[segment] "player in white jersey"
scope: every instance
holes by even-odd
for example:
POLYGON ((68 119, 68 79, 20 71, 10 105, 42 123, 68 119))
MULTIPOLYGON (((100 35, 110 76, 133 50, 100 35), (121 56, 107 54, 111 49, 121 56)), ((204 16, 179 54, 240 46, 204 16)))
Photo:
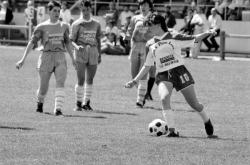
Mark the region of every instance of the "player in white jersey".
MULTIPOLYGON (((144 63, 146 58, 145 47, 147 41, 153 37, 153 36, 149 35, 152 34, 148 32, 148 27, 144 26, 143 24, 143 20, 150 14, 153 7, 151 0, 138 0, 141 14, 133 16, 129 25, 128 30, 126 34, 126 39, 131 39, 131 49, 129 57, 131 64, 131 75, 133 79, 139 72, 144 63)), ((145 103, 145 102, 144 98, 146 93, 147 87, 147 75, 145 75, 140 81, 138 84, 137 99, 136 103, 137 107, 138 107, 142 108, 145 103)))
POLYGON ((65 95, 64 88, 67 72, 67 68, 65 54, 65 47, 72 59, 73 65, 75 65, 75 63, 71 49, 69 35, 69 26, 65 23, 61 23, 59 20, 60 9, 61 7, 60 3, 56 1, 52 1, 48 3, 49 13, 50 19, 40 24, 36 27, 34 31, 31 39, 28 44, 23 56, 21 60, 16 63, 17 69, 20 69, 24 64, 26 58, 32 49, 40 39, 43 47, 42 52, 39 58, 38 65, 39 77, 40 81, 39 86, 37 93, 37 110, 35 111, 42 113, 43 111, 43 107, 44 99, 47 93, 49 85, 49 81, 53 71, 55 76, 56 81, 55 102, 54 115, 62 115, 62 112, 65 95))
POLYGON ((195 42, 199 42, 205 37, 209 35, 213 34, 213 32, 207 32, 193 36, 180 34, 175 32, 171 32, 167 31, 162 28, 165 24, 164 19, 161 15, 152 14, 146 22, 149 24, 150 31, 156 34, 154 38, 147 42, 147 52, 148 52, 146 61, 144 65, 137 76, 131 81, 126 84, 125 87, 130 88, 137 84, 140 79, 150 70, 151 66, 156 65, 157 74, 156 78, 156 82, 158 86, 158 90, 162 105, 163 118, 167 121, 169 128, 169 137, 179 137, 179 133, 175 130, 174 119, 174 111, 170 105, 170 98, 174 87, 177 91, 181 91, 187 102, 194 110, 196 110, 203 120, 208 137, 217 137, 213 134, 214 130, 211 121, 207 115, 202 104, 197 100, 196 94, 194 88, 194 81, 191 75, 184 65, 183 57, 182 59, 181 54, 181 48, 184 48, 188 46, 192 46, 195 42))
POLYGON ((97 70, 97 66, 101 61, 101 55, 100 51, 101 47, 100 41, 101 35, 101 28, 100 23, 92 18, 91 13, 92 9, 91 8, 91 2, 86 0, 82 0, 80 4, 81 13, 81 17, 73 23, 70 34, 70 38, 75 49, 74 54, 77 64, 77 75, 78 81, 75 87, 76 103, 75 111, 89 110, 93 110, 90 105, 90 99, 92 95, 93 87, 93 81, 95 74, 97 70), (86 82, 85 80, 86 77, 86 82))

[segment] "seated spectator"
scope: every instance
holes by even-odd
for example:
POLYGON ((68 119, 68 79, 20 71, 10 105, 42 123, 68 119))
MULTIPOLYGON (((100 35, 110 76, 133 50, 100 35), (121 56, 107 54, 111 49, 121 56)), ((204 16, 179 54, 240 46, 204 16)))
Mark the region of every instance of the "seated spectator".
POLYGON ((101 41, 101 53, 104 53, 110 55, 126 55, 126 51, 124 47, 120 45, 116 36, 115 33, 108 33, 105 38, 101 41))
POLYGON ((121 39, 120 31, 115 24, 115 22, 114 20, 110 20, 107 22, 107 26, 105 32, 105 36, 103 40, 102 39, 101 48, 101 53, 104 53, 112 55, 124 55, 126 53, 126 49, 122 46, 120 41, 121 39))
POLYGON ((127 6, 124 6, 124 8, 119 17, 119 19, 121 27, 122 27, 123 25, 124 27, 127 22, 127 18, 130 17, 130 18, 135 14, 130 10, 130 6, 129 5, 125 5, 127 6))
POLYGON ((60 11, 60 20, 63 22, 65 22, 69 24, 70 26, 72 24, 74 20, 71 14, 71 12, 68 8, 68 6, 67 2, 62 2, 62 7, 60 11))
POLYGON ((165 13, 166 11, 165 20, 166 24, 168 28, 174 28, 175 24, 176 26, 176 21, 175 17, 172 13, 171 11, 171 7, 170 6, 166 6, 166 10, 165 13))
POLYGON ((104 17, 105 17, 107 23, 108 22, 111 20, 115 21, 115 25, 119 24, 118 23, 119 17, 119 12, 116 8, 116 4, 115 2, 111 2, 109 6, 109 10, 107 12, 104 17))
POLYGON ((215 37, 219 36, 220 35, 220 31, 222 23, 222 19, 220 15, 218 13, 217 15, 217 10, 214 8, 212 8, 211 11, 212 14, 210 15, 208 19, 209 29, 216 32, 216 35, 212 36, 209 36, 203 39, 204 44, 206 45, 208 49, 207 51, 210 51, 212 47, 213 48, 214 48, 216 52, 218 50, 219 46, 215 39, 215 37))

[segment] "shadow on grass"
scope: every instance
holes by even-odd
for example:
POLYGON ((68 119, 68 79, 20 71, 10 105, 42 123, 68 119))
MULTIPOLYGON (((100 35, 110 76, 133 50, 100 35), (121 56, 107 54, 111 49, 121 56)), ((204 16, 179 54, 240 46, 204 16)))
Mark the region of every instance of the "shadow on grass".
POLYGON ((160 111, 163 109, 161 108, 159 108, 151 106, 144 106, 143 109, 148 109, 160 111))
POLYGON ((0 129, 4 129, 17 130, 23 130, 27 131, 36 130, 33 128, 25 127, 21 127, 9 126, 0 126, 0 129))
MULTIPOLYGON (((93 116, 79 115, 69 115, 65 114, 62 116, 61 117, 77 118, 90 118, 101 119, 105 119, 108 117, 102 116, 93 116)), ((48 112, 46 112, 44 114, 53 116, 57 117, 52 113, 48 112)), ((58 117, 60 117, 59 115, 58 117)))
POLYGON ((186 136, 180 135, 179 139, 180 138, 186 139, 184 138, 189 139, 201 139, 206 140, 204 139, 210 140, 225 141, 240 142, 248 142, 248 140, 249 139, 245 138, 240 139, 234 138, 218 137, 220 136, 214 138, 213 136, 213 138, 203 137, 188 136, 186 136))
POLYGON ((94 113, 108 114, 122 115, 128 115, 132 116, 136 116, 139 115, 135 113, 123 112, 114 112, 110 111, 98 110, 93 110, 95 111, 90 111, 94 113))

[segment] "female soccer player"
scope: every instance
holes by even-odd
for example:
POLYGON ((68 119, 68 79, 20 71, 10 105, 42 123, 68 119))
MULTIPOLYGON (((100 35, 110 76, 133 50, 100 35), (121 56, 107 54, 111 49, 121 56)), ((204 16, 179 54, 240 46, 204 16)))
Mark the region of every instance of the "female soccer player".
POLYGON ((100 49, 101 45, 100 42, 101 32, 101 28, 100 23, 95 20, 91 17, 91 2, 87 0, 82 0, 80 4, 81 13, 82 13, 81 17, 72 24, 72 29, 70 33, 70 38, 75 49, 74 53, 77 64, 77 74, 78 82, 75 87, 76 100, 76 104, 75 111, 82 111, 82 109, 87 110, 93 110, 90 105, 90 99, 92 94, 93 86, 93 80, 97 69, 97 65, 101 62, 101 56, 100 49), (81 104, 84 100, 84 105, 81 104), (86 82, 84 81, 86 76, 86 82), (85 82, 85 87, 84 85, 85 82))
POLYGON ((73 54, 70 48, 69 29, 68 25, 59 21, 59 17, 61 5, 56 1, 52 1, 48 3, 49 15, 50 18, 46 21, 38 25, 35 29, 32 37, 27 46, 23 56, 21 60, 16 63, 16 68, 19 69, 23 66, 26 58, 32 49, 37 43, 40 39, 43 47, 42 52, 39 58, 38 65, 39 76, 40 82, 39 87, 37 93, 37 107, 36 111, 42 113, 43 111, 43 107, 44 99, 48 90, 49 82, 52 73, 54 72, 55 77, 56 81, 55 102, 54 115, 62 115, 62 110, 65 96, 64 87, 65 82, 67 73, 66 59, 64 53, 66 48, 69 54, 72 59, 73 65, 75 65, 75 60, 74 62, 73 54))
MULTIPOLYGON (((141 14, 133 16, 130 23, 126 36, 126 39, 131 39, 131 49, 129 57, 131 64, 131 74, 133 79, 139 72, 144 63, 146 58, 145 49, 146 42, 153 37, 150 34, 147 27, 143 25, 143 20, 150 14, 153 7, 151 0, 138 0, 141 14)), ((145 100, 144 100, 147 88, 147 75, 146 75, 139 81, 138 85, 137 98, 136 106, 142 108, 145 103, 145 100)))
POLYGON ((205 37, 209 35, 213 34, 213 32, 208 32, 193 36, 188 35, 184 35, 172 32, 169 32, 164 21, 164 18, 160 15, 152 14, 146 21, 147 24, 149 24, 150 31, 155 34, 155 37, 148 41, 146 48, 147 54, 148 52, 146 61, 144 65, 137 76, 131 81, 126 84, 125 87, 130 88, 137 84, 140 79, 146 74, 155 63, 157 72, 156 81, 158 86, 158 90, 162 105, 164 119, 168 122, 169 130, 169 137, 178 137, 179 133, 175 130, 174 121, 174 111, 170 105, 170 99, 172 91, 174 87, 177 91, 181 91, 187 102, 194 110, 196 110, 203 120, 205 127, 206 132, 209 137, 213 137, 213 126, 209 118, 204 110, 204 106, 198 102, 194 88, 194 81, 191 75, 184 65, 184 61, 181 57, 181 49, 194 44, 194 42, 199 42, 205 37))

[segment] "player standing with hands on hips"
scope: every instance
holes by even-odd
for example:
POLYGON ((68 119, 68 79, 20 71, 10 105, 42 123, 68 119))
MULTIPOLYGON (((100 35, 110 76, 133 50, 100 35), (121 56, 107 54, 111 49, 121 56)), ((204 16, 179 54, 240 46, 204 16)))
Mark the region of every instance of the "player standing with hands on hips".
POLYGON ((93 19, 91 15, 91 2, 88 0, 81 0, 80 3, 80 7, 82 14, 80 18, 73 23, 70 34, 70 38, 75 49, 74 54, 77 65, 77 75, 78 81, 75 86, 76 104, 75 111, 89 110, 93 110, 90 105, 90 99, 92 95, 93 87, 93 80, 97 70, 97 66, 101 61, 101 46, 100 42, 101 34, 101 28, 100 23, 93 19))
POLYGON ((170 98, 174 87, 177 91, 181 91, 187 102, 194 110, 196 110, 201 117, 204 123, 206 132, 209 138, 216 137, 218 136, 213 135, 214 130, 211 121, 204 110, 204 106, 198 102, 194 88, 194 81, 191 75, 184 65, 184 62, 181 56, 181 48, 184 48, 188 46, 192 46, 195 42, 199 42, 205 37, 214 33, 215 32, 207 32, 200 34, 192 36, 193 35, 185 35, 174 32, 171 32, 167 29, 164 18, 161 15, 151 14, 145 22, 149 27, 150 31, 155 34, 155 37, 148 41, 146 47, 147 57, 146 61, 144 65, 137 76, 133 80, 129 82, 124 86, 127 88, 131 88, 136 85, 141 78, 146 74, 155 63, 157 72, 156 81, 158 86, 158 90, 162 105, 162 111, 164 119, 167 121, 169 129, 168 137, 179 137, 179 132, 175 130, 174 117, 174 111, 170 105, 170 98))
POLYGON ((65 47, 68 52, 72 60, 73 65, 75 66, 75 62, 73 56, 70 46, 69 31, 69 26, 65 23, 60 22, 59 19, 61 4, 56 1, 51 1, 48 3, 49 15, 50 18, 46 21, 38 25, 35 29, 33 33, 32 37, 27 46, 23 56, 21 60, 16 63, 16 68, 19 69, 23 66, 26 58, 30 52, 34 47, 40 39, 43 47, 42 52, 39 58, 38 63, 39 82, 39 87, 37 91, 37 107, 36 111, 42 113, 43 109, 44 99, 46 95, 48 90, 50 77, 54 73, 56 81, 55 99, 55 103, 54 114, 57 116, 62 114, 63 105, 65 98, 64 86, 67 74, 67 67, 65 55, 65 47))

